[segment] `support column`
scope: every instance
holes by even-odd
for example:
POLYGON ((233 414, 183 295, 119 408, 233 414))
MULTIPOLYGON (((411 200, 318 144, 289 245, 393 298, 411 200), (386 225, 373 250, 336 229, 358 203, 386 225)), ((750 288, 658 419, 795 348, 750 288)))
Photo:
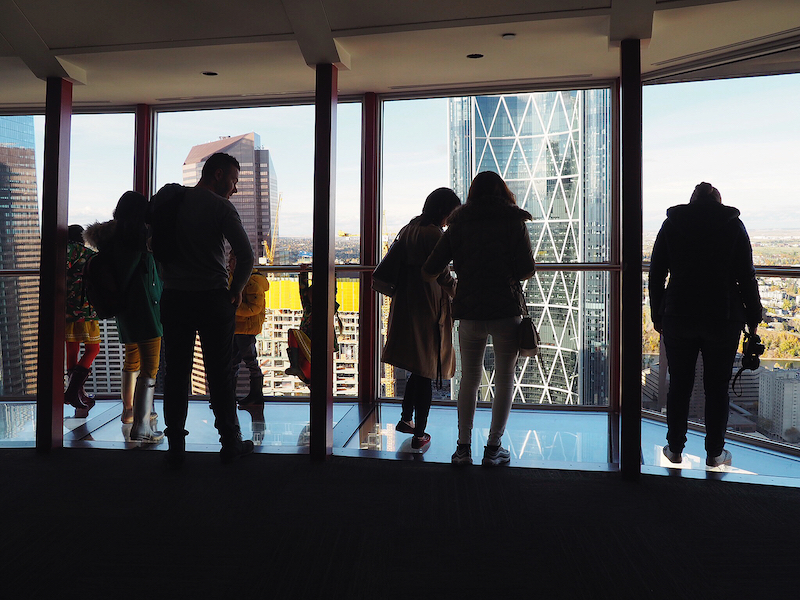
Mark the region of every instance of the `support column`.
POLYGON ((638 480, 641 470, 641 358, 642 336, 641 322, 642 302, 642 114, 641 51, 639 39, 626 39, 621 42, 621 115, 620 119, 621 141, 621 179, 622 263, 621 302, 622 306, 621 335, 622 351, 621 374, 621 467, 623 478, 631 480, 638 480))
POLYGON ((135 114, 135 143, 134 166, 134 185, 133 190, 140 193, 149 198, 152 191, 153 153, 152 149, 153 131, 153 121, 150 106, 145 104, 137 104, 135 114))
MULTIPOLYGON (((362 107, 361 205, 360 260, 362 265, 377 265, 379 252, 379 180, 380 106, 376 93, 367 93, 364 97, 362 107)), ((379 317, 377 295, 371 288, 372 276, 371 271, 362 273, 360 279, 359 352, 359 396, 362 407, 372 406, 376 401, 380 388, 379 370, 375 359, 377 354, 378 344, 379 317)))
POLYGON ((333 439, 332 413, 333 399, 333 369, 335 285, 334 261, 335 201, 335 169, 337 89, 338 71, 333 64, 317 64, 316 69, 313 231, 312 303, 314 310, 312 328, 310 426, 311 430, 310 454, 313 460, 323 460, 332 453, 333 439))
POLYGON ((46 97, 42 195, 42 214, 39 299, 39 331, 36 437, 36 447, 39 452, 46 452, 63 446, 65 296, 70 135, 72 106, 72 83, 66 79, 51 77, 46 80, 46 97))

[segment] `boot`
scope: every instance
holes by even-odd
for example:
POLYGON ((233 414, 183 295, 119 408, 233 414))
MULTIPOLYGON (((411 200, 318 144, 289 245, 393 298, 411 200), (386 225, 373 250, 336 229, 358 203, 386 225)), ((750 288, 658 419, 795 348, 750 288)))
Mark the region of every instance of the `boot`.
POLYGON ((130 436, 132 440, 138 440, 148 443, 160 443, 164 437, 163 431, 152 431, 150 424, 150 415, 154 397, 155 379, 144 377, 140 375, 136 381, 135 393, 133 411, 134 418, 130 436))
POLYGON ((128 424, 133 423, 134 417, 133 413, 135 386, 139 371, 127 372, 129 371, 123 371, 122 375, 121 394, 123 409, 121 420, 123 424, 128 424))
POLYGON ((69 404, 77 409, 89 409, 90 407, 81 399, 79 391, 87 380, 90 373, 90 370, 77 364, 69 373, 69 383, 67 389, 64 394, 64 403, 69 404))
POLYGON ((95 405, 94 394, 90 394, 86 392, 83 385, 81 385, 78 390, 79 397, 84 404, 90 409, 95 405))
POLYGON ((286 349, 290 363, 290 367, 285 370, 285 375, 295 376, 301 379, 304 379, 304 375, 300 366, 300 348, 288 347, 286 349))
POLYGON ((167 467, 171 469, 180 469, 185 460, 185 437, 188 433, 185 429, 181 433, 168 435, 168 448, 166 453, 165 460, 167 467))
POLYGON ((239 400, 239 406, 251 405, 264 402, 263 393, 263 375, 259 376, 251 376, 250 381, 250 389, 248 395, 239 400))

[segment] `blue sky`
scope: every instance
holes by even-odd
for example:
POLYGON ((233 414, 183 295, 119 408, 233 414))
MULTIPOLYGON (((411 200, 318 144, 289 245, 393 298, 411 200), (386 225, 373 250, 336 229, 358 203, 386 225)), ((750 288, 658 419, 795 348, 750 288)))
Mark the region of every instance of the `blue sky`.
MULTIPOLYGON (((687 202, 693 188, 699 181, 709 181, 721 190, 724 203, 738 207, 749 230, 800 228, 800 206, 794 186, 800 155, 797 141, 800 137, 800 75, 781 76, 653 86, 644 89, 644 231, 657 231, 669 206, 687 202)), ((181 165, 192 146, 229 136, 255 131, 272 154, 282 198, 279 229, 282 236, 311 236, 313 187, 313 106, 294 106, 159 114, 156 160, 156 185, 181 180, 181 165)), ((447 101, 443 99, 386 102, 384 106, 383 159, 384 232, 395 232, 420 210, 426 194, 437 187, 449 185, 447 101)), ((69 221, 85 224, 109 218, 119 196, 133 185, 133 115, 73 115, 69 221)), ((336 194, 336 229, 350 233, 358 232, 360 192, 360 104, 343 104, 338 107, 336 194)), ((37 151, 41 156, 43 118, 36 117, 37 151)))

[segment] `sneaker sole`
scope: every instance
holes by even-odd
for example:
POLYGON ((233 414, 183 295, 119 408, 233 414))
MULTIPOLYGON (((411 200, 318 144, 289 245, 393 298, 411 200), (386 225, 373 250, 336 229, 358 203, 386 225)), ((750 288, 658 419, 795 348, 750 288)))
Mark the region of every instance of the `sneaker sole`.
POLYGON ((506 465, 510 464, 510 458, 506 459, 493 459, 483 458, 482 462, 482 466, 487 467, 494 467, 506 465))

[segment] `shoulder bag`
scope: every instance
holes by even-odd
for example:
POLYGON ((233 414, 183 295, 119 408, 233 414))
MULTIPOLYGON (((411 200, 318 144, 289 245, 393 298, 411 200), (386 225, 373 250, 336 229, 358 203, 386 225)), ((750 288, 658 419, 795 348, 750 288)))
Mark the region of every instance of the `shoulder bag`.
POLYGON ((530 357, 534 357, 539 354, 540 338, 539 334, 528 312, 522 288, 520 283, 519 288, 522 298, 523 316, 519 328, 519 352, 520 356, 530 357))
POLYGON ((386 254, 374 270, 372 276, 372 289, 386 296, 393 297, 396 291, 402 271, 406 261, 405 245, 401 238, 397 238, 389 248, 386 254))

